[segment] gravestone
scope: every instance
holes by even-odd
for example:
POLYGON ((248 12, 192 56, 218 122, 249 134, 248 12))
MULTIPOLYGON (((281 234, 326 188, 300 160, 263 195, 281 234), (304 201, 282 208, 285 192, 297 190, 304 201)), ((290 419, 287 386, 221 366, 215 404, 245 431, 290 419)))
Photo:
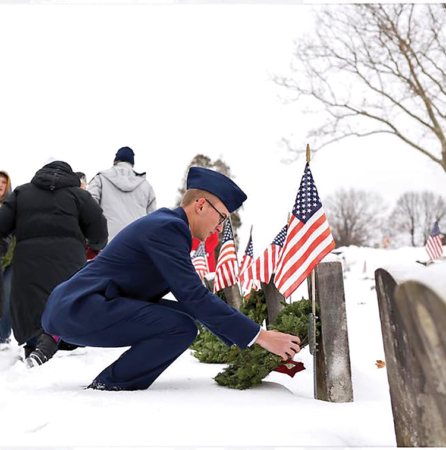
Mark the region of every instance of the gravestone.
POLYGON ((267 325, 275 325, 276 323, 277 317, 280 311, 284 306, 285 298, 277 289, 274 283, 274 274, 269 283, 261 283, 262 288, 265 295, 265 299, 267 304, 267 313, 268 311, 267 325))
POLYGON ((214 280, 213 278, 209 279, 206 277, 204 277, 204 283, 207 289, 211 292, 213 292, 214 284, 214 280))
MULTIPOLYGON (((317 342, 317 351, 315 355, 315 368, 316 372, 315 383, 315 398, 321 400, 332 402, 353 402, 353 393, 346 313, 342 266, 341 262, 336 261, 319 263, 315 269, 315 296, 316 302, 320 307, 321 333, 317 342)), ((308 276, 308 288, 311 299, 312 297, 312 284, 308 276)))
POLYGON ((406 281, 397 288, 395 295, 396 305, 408 335, 408 344, 412 350, 417 368, 415 373, 419 378, 414 385, 418 388, 415 394, 416 402, 420 412, 420 421, 419 425, 422 429, 420 433, 421 440, 416 446, 446 447, 446 299, 441 298, 427 286, 415 281, 406 281))
POLYGON ((240 310, 241 302, 241 296, 240 291, 238 285, 234 285, 223 289, 228 305, 232 306, 238 310, 240 310))
MULTIPOLYGON (((241 298, 239 289, 237 284, 223 289, 226 299, 227 303, 232 306, 238 310, 240 310, 241 302, 241 298)), ((214 287, 214 279, 209 279, 205 277, 204 282, 205 286, 212 292, 214 287)))
POLYGON ((419 425, 420 419, 415 396, 416 389, 414 385, 419 378, 419 374, 414 374, 417 369, 412 350, 408 342, 408 335, 395 304, 395 292, 398 284, 393 277, 384 269, 376 269, 375 278, 384 348, 387 372, 397 444, 400 447, 408 447, 419 446, 420 438, 420 432, 419 425))
POLYGON ((375 274, 384 347, 396 437, 398 447, 422 447, 429 446, 440 447, 446 445, 446 349, 446 307, 445 302, 425 286, 413 281, 403 282, 400 287, 391 274, 383 269, 378 269, 375 274))

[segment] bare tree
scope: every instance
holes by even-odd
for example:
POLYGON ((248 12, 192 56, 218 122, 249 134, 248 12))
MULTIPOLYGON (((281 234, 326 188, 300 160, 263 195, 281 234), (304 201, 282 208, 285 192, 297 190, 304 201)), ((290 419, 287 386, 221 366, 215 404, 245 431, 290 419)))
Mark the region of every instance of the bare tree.
POLYGON ((424 245, 433 228, 434 223, 443 221, 446 222, 446 203, 445 198, 428 191, 422 192, 407 192, 400 196, 395 207, 391 213, 389 223, 390 234, 394 239, 399 234, 407 238, 410 244, 415 247, 424 245))
POLYGON ((396 206, 391 214, 390 219, 391 230, 390 234, 392 238, 395 238, 397 234, 401 233, 409 236, 410 243, 413 247, 417 246, 418 240, 417 234, 420 228, 421 212, 421 201, 419 193, 415 192, 405 192, 397 201, 396 206))
MULTIPOLYGON (((348 5, 325 6, 316 10, 315 34, 296 42, 291 76, 274 76, 276 83, 286 88, 289 101, 309 99, 310 111, 321 110, 325 121, 312 130, 308 136, 315 143, 314 150, 351 136, 361 137, 384 133, 397 137, 438 164, 446 171, 446 8, 440 4, 358 4, 348 5)), ((300 152, 284 139, 290 151, 297 156, 300 152)))
POLYGON ((359 246, 369 246, 376 245, 381 239, 382 219, 386 210, 383 199, 380 195, 375 193, 352 189, 348 190, 340 189, 324 201, 324 207, 337 247, 354 245, 359 246))
POLYGON ((421 210, 422 214, 421 219, 421 234, 424 245, 433 229, 434 222, 442 223, 444 224, 446 217, 446 202, 445 198, 428 191, 426 191, 421 193, 421 210))

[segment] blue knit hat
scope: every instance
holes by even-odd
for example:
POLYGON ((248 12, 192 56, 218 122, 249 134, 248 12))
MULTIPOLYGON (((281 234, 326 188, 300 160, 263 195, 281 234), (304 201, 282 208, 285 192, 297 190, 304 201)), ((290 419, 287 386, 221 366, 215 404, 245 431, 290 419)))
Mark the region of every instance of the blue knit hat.
POLYGON ((247 198, 246 194, 230 179, 221 173, 209 169, 198 167, 190 167, 187 179, 187 189, 199 189, 204 190, 213 194, 221 200, 228 210, 231 213, 240 207, 247 198))
POLYGON ((129 147, 121 147, 116 154, 115 159, 114 161, 118 161, 127 162, 133 165, 134 165, 134 154, 133 150, 129 147))

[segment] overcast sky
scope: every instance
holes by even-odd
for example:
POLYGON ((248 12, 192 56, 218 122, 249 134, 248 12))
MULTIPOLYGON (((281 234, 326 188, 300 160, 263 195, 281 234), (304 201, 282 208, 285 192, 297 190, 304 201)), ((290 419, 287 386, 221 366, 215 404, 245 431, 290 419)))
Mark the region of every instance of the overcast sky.
MULTIPOLYGON (((9 171, 14 186, 28 182, 36 171, 51 157, 67 161, 75 171, 84 171, 90 179, 100 170, 111 166, 116 152, 121 146, 131 146, 135 152, 135 171, 145 172, 157 195, 159 206, 173 206, 181 179, 190 160, 199 152, 214 159, 221 156, 231 168, 236 179, 249 198, 243 211, 242 248, 246 245, 250 225, 254 224, 254 248, 258 254, 282 227, 292 206, 305 164, 304 160, 283 164, 284 150, 279 144, 282 137, 306 135, 315 117, 303 116, 297 104, 285 105, 277 98, 282 92, 270 79, 270 74, 287 72, 292 57, 293 41, 304 32, 312 32, 311 5, 143 5, 0 5, 0 124, 0 168, 9 171)), ((341 186, 377 190, 392 202, 403 192, 410 189, 446 192, 446 176, 440 168, 395 139, 375 138, 347 141, 319 153, 312 163, 312 171, 322 199, 341 186)))

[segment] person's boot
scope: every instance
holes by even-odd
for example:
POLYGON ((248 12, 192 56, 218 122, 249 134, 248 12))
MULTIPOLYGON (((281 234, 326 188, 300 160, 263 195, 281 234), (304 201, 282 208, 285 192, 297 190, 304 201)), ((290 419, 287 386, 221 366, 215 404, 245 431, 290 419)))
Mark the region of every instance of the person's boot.
POLYGON ((53 357, 53 355, 58 351, 58 345, 54 338, 44 332, 38 336, 37 341, 36 349, 33 351, 31 353, 25 362, 28 368, 32 368, 43 364, 53 357))
POLYGON ((25 361, 35 349, 35 346, 28 344, 27 343, 24 347, 25 361))

